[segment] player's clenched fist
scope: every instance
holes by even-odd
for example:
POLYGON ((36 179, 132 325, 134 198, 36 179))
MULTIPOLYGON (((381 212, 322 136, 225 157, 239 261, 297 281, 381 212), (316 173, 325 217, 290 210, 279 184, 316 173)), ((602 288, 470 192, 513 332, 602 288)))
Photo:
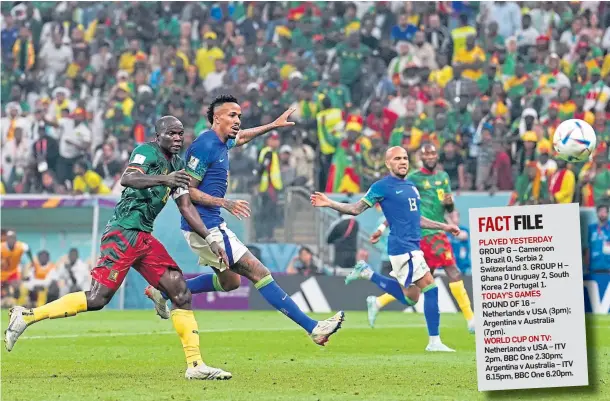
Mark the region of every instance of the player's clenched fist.
POLYGON ((454 203, 453 199, 453 195, 450 193, 445 193, 442 201, 443 205, 450 205, 454 203))
POLYGON ((310 196, 310 200, 312 205, 315 207, 328 207, 330 204, 330 199, 324 194, 320 192, 316 192, 310 196))
POLYGON ((219 263, 223 264, 229 268, 230 266, 228 261, 228 257, 226 253, 223 248, 219 246, 220 245, 216 242, 212 242, 210 246, 210 250, 219 258, 219 263))
POLYGON ((190 180, 190 176, 183 170, 178 170, 180 171, 175 171, 166 176, 166 185, 172 188, 182 187, 183 188, 188 188, 190 180))

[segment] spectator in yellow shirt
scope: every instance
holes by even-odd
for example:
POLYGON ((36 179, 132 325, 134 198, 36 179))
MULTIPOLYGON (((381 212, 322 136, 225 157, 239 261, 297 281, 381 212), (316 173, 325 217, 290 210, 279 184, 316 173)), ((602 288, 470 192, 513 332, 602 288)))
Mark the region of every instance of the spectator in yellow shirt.
POLYGON ((146 54, 140 50, 140 44, 137 39, 133 39, 129 42, 130 44, 129 50, 125 51, 121 56, 119 60, 119 69, 124 70, 131 74, 134 72, 135 65, 138 60, 142 58, 146 60, 146 54))
POLYGON ((213 32, 208 32, 203 35, 207 43, 207 47, 203 47, 197 51, 195 61, 199 74, 200 79, 204 79, 211 72, 215 72, 215 61, 221 59, 225 59, 225 54, 217 45, 217 35, 213 32))
POLYGON ((460 50, 464 49, 466 45, 467 37, 472 36, 476 37, 477 33, 476 29, 470 26, 468 22, 468 17, 466 14, 462 14, 459 16, 460 22, 460 27, 456 28, 451 31, 451 35, 453 42, 453 48, 454 56, 457 56, 460 50))
POLYGON ((186 72, 190 65, 190 61, 188 56, 182 51, 177 48, 176 45, 170 43, 164 50, 164 56, 166 55, 170 62, 170 66, 175 67, 177 66, 176 60, 181 59, 183 63, 183 68, 186 72))
POLYGON ((454 78, 453 69, 448 63, 448 56, 443 53, 437 53, 436 59, 439 67, 438 69, 431 71, 428 80, 431 83, 436 83, 439 87, 443 88, 454 78))
MULTIPOLYGON (((108 99, 113 99, 116 103, 120 103, 124 115, 130 117, 135 104, 134 100, 132 100, 131 95, 132 95, 130 85, 126 82, 121 82, 113 88, 112 92, 108 99)), ((106 114, 106 118, 112 118, 114 115, 114 106, 108 109, 106 114)))
POLYGON ((474 81, 478 80, 484 73, 483 69, 486 58, 485 52, 476 44, 476 37, 473 35, 469 35, 466 39, 466 47, 458 51, 454 61, 454 68, 462 71, 460 76, 474 81))
POLYGON ((74 165, 73 171, 75 175, 73 182, 73 190, 74 194, 96 194, 103 195, 110 194, 111 190, 104 184, 101 176, 93 170, 88 170, 84 161, 77 161, 74 165))

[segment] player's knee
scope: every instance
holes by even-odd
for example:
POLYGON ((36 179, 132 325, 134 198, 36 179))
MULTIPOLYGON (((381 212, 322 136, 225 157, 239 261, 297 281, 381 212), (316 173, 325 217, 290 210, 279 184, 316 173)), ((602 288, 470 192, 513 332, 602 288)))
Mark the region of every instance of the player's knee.
POLYGON ((183 309, 184 308, 191 303, 192 295, 189 289, 185 288, 184 290, 180 291, 172 296, 171 299, 172 303, 179 309, 183 309))
POLYGON ((222 287, 223 290, 227 292, 235 290, 240 287, 241 281, 240 276, 236 275, 232 275, 230 276, 221 278, 220 283, 222 287))
POLYGON ((421 292, 421 290, 415 286, 411 286, 406 289, 403 290, 403 292, 409 304, 415 304, 418 302, 421 292))
POLYGON ((445 267, 445 271, 448 276, 452 282, 454 282, 462 280, 462 278, 460 272, 456 266, 445 267))
POLYGON ((87 292, 87 311, 95 311, 103 309, 110 301, 112 298, 113 293, 91 292, 87 292))
POLYGON ((188 288, 183 276, 180 272, 173 270, 169 270, 167 274, 168 274, 168 278, 167 293, 169 296, 171 301, 177 308, 181 309, 191 304, 192 294, 188 288))

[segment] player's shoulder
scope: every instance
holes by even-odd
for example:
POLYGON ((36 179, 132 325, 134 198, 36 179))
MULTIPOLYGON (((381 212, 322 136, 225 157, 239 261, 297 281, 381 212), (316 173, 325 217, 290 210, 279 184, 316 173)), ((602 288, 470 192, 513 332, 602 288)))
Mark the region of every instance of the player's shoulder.
POLYGON ((217 137, 214 131, 210 130, 204 130, 193 142, 189 148, 190 151, 194 151, 201 152, 201 151, 210 152, 217 150, 220 142, 217 137))
POLYGON ((413 170, 412 170, 408 173, 407 178, 410 180, 417 180, 421 177, 422 173, 419 169, 415 169, 413 170))
POLYGON ((438 170, 437 175, 438 178, 442 180, 449 180, 449 176, 447 172, 443 170, 438 170))
POLYGON ((159 154, 157 146, 152 142, 148 142, 137 146, 133 151, 130 157, 130 164, 149 164, 153 161, 159 159, 159 154))
POLYGON ((388 175, 374 182, 371 186, 371 188, 377 188, 379 189, 387 187, 390 185, 391 185, 391 180, 389 175, 388 175))
POLYGON ((409 177, 408 176, 405 180, 405 183, 410 186, 415 187, 416 187, 416 185, 414 181, 409 177))
POLYGON ((151 142, 145 142, 135 147, 133 152, 142 151, 153 151, 154 149, 154 144, 151 142))
POLYGON ((148 156, 157 155, 157 146, 152 142, 148 142, 141 144, 136 147, 135 148, 132 153, 132 155, 136 155, 140 154, 148 156))

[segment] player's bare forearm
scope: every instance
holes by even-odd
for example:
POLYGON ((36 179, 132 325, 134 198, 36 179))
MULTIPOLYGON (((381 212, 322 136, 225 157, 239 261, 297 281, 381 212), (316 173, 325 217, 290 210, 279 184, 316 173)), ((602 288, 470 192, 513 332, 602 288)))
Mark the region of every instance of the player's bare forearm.
POLYGON ((226 199, 212 196, 198 189, 201 181, 190 175, 189 190, 190 199, 192 203, 208 207, 226 207, 226 199))
POLYGON ((243 145, 247 143, 253 139, 270 131, 276 129, 293 126, 296 124, 293 122, 287 120, 295 110, 296 112, 296 108, 292 107, 287 110, 273 122, 265 125, 244 130, 240 131, 237 136, 237 141, 236 145, 239 146, 243 145))
POLYGON ((193 187, 189 187, 190 199, 192 203, 208 207, 225 207, 226 201, 224 198, 220 198, 209 195, 198 189, 193 187))
POLYGON ((445 231, 448 231, 449 227, 447 224, 431 220, 422 216, 421 216, 420 220, 420 224, 421 228, 428 229, 437 229, 445 231))
POLYGON ((249 142, 255 138, 268 132, 276 128, 275 123, 271 123, 264 125, 244 130, 240 130, 237 136, 237 141, 236 146, 241 146, 249 142))
POLYGON ((189 196, 185 196, 183 195, 176 199, 176 203, 182 216, 184 217, 188 224, 200 237, 205 239, 210 233, 209 231, 201 219, 200 215, 193 205, 191 201, 189 196))
POLYGON ((153 187, 160 185, 167 185, 167 175, 150 175, 144 174, 139 171, 128 167, 121 177, 120 183, 123 187, 127 187, 137 189, 145 189, 153 187))
POLYGON ((369 207, 364 201, 360 200, 358 202, 349 204, 337 202, 337 201, 330 200, 329 207, 341 213, 356 216, 360 214, 369 208, 369 207))

